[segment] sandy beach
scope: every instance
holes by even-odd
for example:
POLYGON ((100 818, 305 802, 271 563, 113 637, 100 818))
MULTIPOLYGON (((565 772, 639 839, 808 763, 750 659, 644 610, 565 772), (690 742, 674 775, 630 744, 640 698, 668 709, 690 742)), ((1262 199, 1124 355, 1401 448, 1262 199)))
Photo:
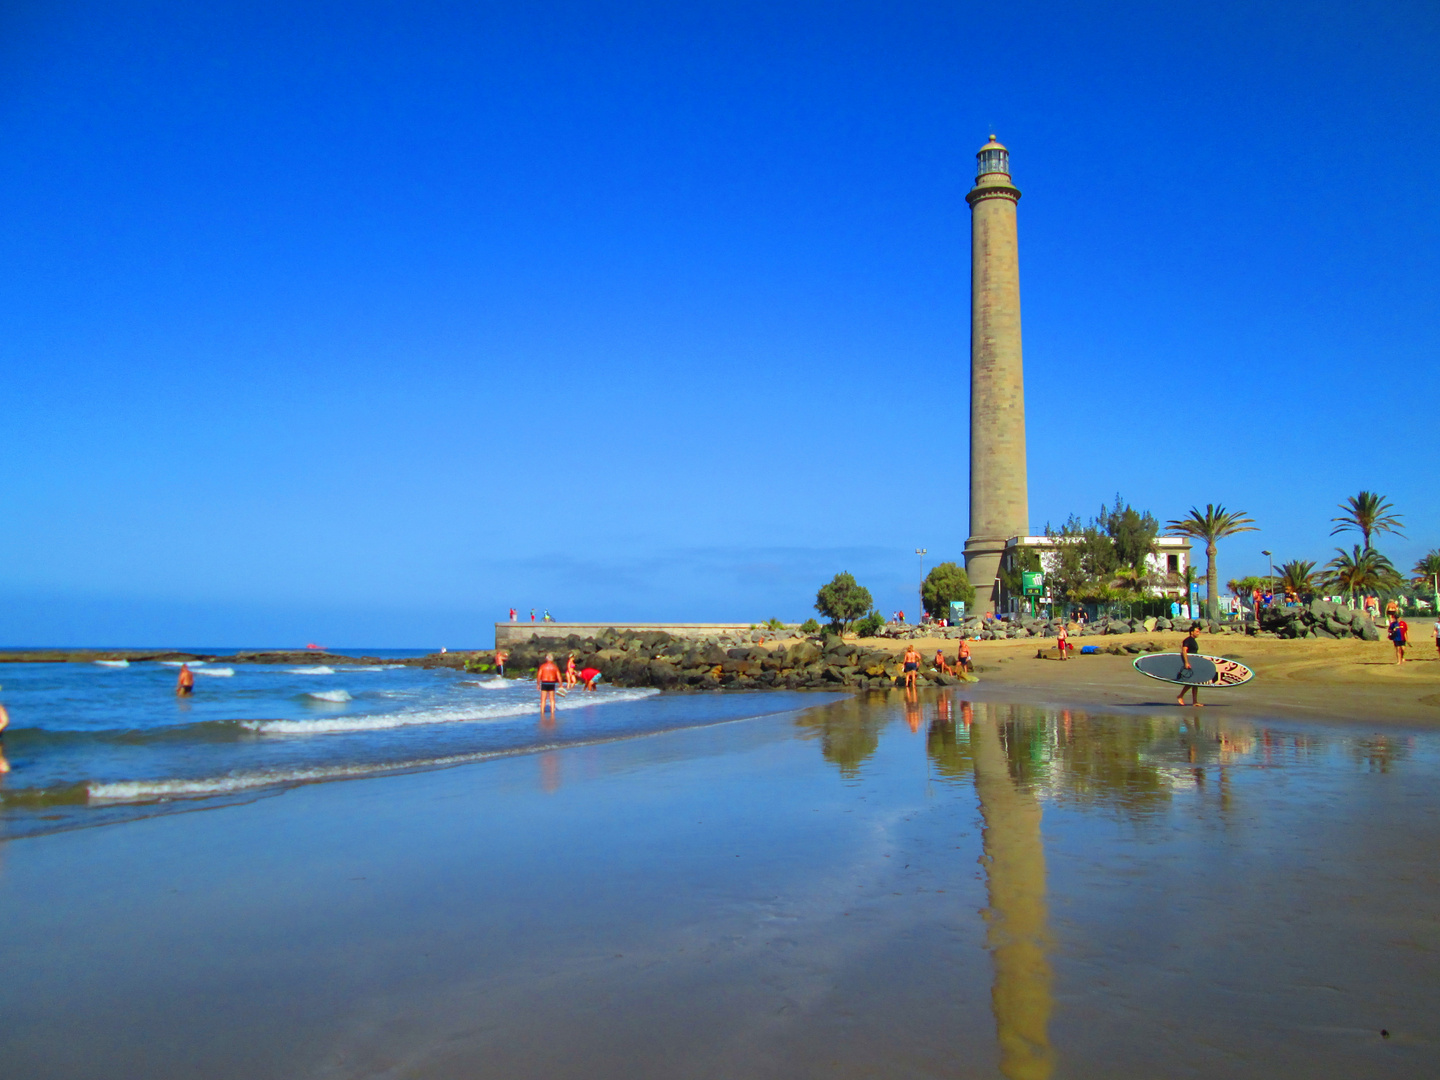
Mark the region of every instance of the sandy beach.
MULTIPOLYGON (((1377 720, 1398 724, 1432 726, 1440 724, 1440 661, 1432 637, 1433 620, 1412 620, 1406 664, 1397 665, 1390 642, 1306 640, 1298 641, 1227 634, 1201 636, 1201 652, 1238 659, 1257 673, 1249 685, 1202 695, 1202 701, 1241 714, 1314 718, 1361 724, 1377 720)), ((1103 649, 1131 644, 1178 652, 1183 633, 1150 633, 1074 638, 1078 653, 1068 662, 1035 658, 1038 651, 1053 649, 1054 639, 971 642, 972 655, 984 686, 1044 694, 1042 699, 1099 705, 1166 703, 1166 685, 1155 680, 1137 680, 1130 655, 1078 655, 1079 645, 1094 645, 1103 649)), ((927 665, 939 648, 953 660, 957 642, 940 639, 919 639, 915 643, 927 665)), ((897 653, 904 651, 905 642, 878 643, 897 653)))
POLYGON ((984 682, 964 690, 869 693, 787 713, 406 775, 307 785, 246 803, 6 842, 0 850, 1 1059, 13 1077, 547 1077, 1357 1077, 1429 1076, 1440 1034, 1433 998, 1440 919, 1440 736, 1410 727, 1418 718, 1320 705, 1325 692, 1367 700, 1373 686, 1433 694, 1434 662, 1391 676, 1357 658, 1345 678, 1317 684, 1289 643, 1240 642, 1264 675, 1250 688, 1215 693, 1212 710, 1181 710, 1116 656, 1040 662, 1023 644, 977 646, 984 682))

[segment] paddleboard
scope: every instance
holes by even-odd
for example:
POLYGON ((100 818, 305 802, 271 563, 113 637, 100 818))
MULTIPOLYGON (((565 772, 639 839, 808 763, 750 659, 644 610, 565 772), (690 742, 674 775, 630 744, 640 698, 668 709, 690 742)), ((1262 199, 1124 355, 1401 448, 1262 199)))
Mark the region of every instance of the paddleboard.
POLYGON ((1240 685, 1254 678, 1253 671, 1237 661, 1222 657, 1199 654, 1191 654, 1189 669, 1185 668, 1182 655, 1176 652, 1147 654, 1137 657, 1132 665, 1144 675, 1161 681, 1184 686, 1194 685, 1224 687, 1240 685))

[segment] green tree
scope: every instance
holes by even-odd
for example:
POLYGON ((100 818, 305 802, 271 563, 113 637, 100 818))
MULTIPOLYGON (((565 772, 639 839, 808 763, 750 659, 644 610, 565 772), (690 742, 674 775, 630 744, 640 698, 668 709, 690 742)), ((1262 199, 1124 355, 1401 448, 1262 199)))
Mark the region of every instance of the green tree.
POLYGON ((1387 558, 1372 548, 1353 545, 1351 553, 1337 547, 1337 556, 1326 565, 1326 583, 1344 591, 1353 599, 1356 593, 1377 592, 1398 587, 1401 583, 1401 577, 1387 558))
POLYGON ((1315 562, 1306 560, 1292 560, 1279 566, 1279 585, 1282 590, 1289 590, 1301 597, 1311 594, 1321 583, 1323 575, 1317 572, 1315 562))
POLYGON ((813 635, 818 633, 821 628, 819 623, 814 618, 810 618, 801 624, 799 628, 801 632, 807 635, 813 635))
POLYGON ((952 601, 965 602, 969 611, 973 607, 976 591, 970 583, 965 569, 953 562, 944 562, 933 567, 922 583, 921 596, 925 610, 934 619, 948 618, 949 606, 952 601))
POLYGON ((1042 567, 1039 552, 1032 548, 1020 547, 1014 552, 1008 561, 1009 565, 1002 564, 999 574, 1002 583, 1008 595, 1019 596, 1023 594, 1023 573, 1027 571, 1040 571, 1042 567))
POLYGON ((1412 570, 1415 584, 1421 584, 1434 585, 1436 575, 1440 573, 1440 549, 1433 549, 1416 562, 1412 570))
POLYGON ((818 591, 815 609, 829 620, 839 633, 844 633, 850 623, 861 616, 873 606, 872 596, 868 590, 858 584, 851 573, 841 572, 818 591))
POLYGON ((1102 506, 1099 522, 1103 522, 1104 530, 1113 545, 1117 567, 1138 571, 1140 576, 1148 575, 1147 558, 1158 550, 1155 543, 1160 528, 1158 520, 1149 512, 1141 513, 1132 507, 1117 493, 1113 508, 1107 509, 1102 506))
POLYGON ((1387 499, 1378 494, 1362 490, 1339 505, 1342 515, 1331 520, 1338 524, 1330 535, 1336 535, 1346 531, 1358 531, 1362 533, 1365 549, 1372 548, 1372 535, 1379 533, 1392 533, 1404 537, 1400 531, 1401 517, 1393 513, 1393 508, 1387 499))
POLYGON ((1208 504, 1204 513, 1193 506, 1188 517, 1168 522, 1166 528, 1171 534, 1205 540, 1207 561, 1206 580, 1207 584, 1206 613, 1208 619, 1218 620, 1218 574, 1216 560, 1218 540, 1246 531, 1257 531, 1252 519, 1244 516, 1244 512, 1228 512, 1222 505, 1208 504))
POLYGON ((1085 528, 1079 518, 1072 514, 1058 530, 1054 529, 1047 523, 1045 530, 1046 537, 1055 543, 1055 550, 1048 576, 1052 595, 1064 603, 1078 597, 1083 593, 1088 583, 1080 540, 1085 528))

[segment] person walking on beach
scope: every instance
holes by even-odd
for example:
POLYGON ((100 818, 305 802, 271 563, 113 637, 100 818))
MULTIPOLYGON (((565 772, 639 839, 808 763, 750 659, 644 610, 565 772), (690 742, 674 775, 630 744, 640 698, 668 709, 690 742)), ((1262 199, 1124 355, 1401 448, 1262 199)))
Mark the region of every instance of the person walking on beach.
POLYGON ((567 658, 567 662, 564 675, 565 683, 567 689, 573 688, 577 683, 577 672, 574 652, 570 652, 567 658))
POLYGON ((181 697, 193 695, 194 686, 194 675, 186 664, 182 663, 177 680, 176 694, 181 697))
POLYGON ((1391 619, 1388 626, 1388 635, 1396 651, 1396 664, 1403 664, 1405 660, 1405 649, 1408 642, 1408 625, 1397 613, 1391 619))
POLYGON ((956 674, 967 674, 973 672, 973 663, 971 659, 971 653, 968 641, 962 638, 958 651, 956 666, 956 674))
POLYGON ((537 671, 537 687, 540 693, 542 720, 548 704, 552 720, 555 716, 556 704, 556 691, 561 678, 560 670, 554 661, 553 654, 547 653, 543 662, 537 671))
POLYGON ((1062 660, 1068 660, 1068 633, 1065 625, 1063 622, 1059 624, 1057 631, 1057 647, 1059 651, 1059 658, 1062 660))
MULTIPOLYGON (((1199 647, 1198 638, 1200 631, 1200 623, 1194 622, 1191 627, 1186 638, 1182 641, 1181 648, 1183 665, 1186 670, 1191 669, 1190 659, 1191 655, 1198 654, 1199 647)), ((1192 706, 1197 707, 1204 707, 1198 700, 1198 685, 1193 685, 1189 687, 1192 697, 1192 706)), ((1182 685, 1182 689, 1177 699, 1177 705, 1185 705, 1185 689, 1182 685)))
POLYGON ((916 685, 916 679, 921 658, 920 654, 912 642, 908 646, 902 657, 905 689, 914 689, 916 685))
POLYGON ((0 702, 0 776, 11 771, 11 767, 5 757, 4 752, 4 733, 9 724, 9 715, 4 705, 0 702))

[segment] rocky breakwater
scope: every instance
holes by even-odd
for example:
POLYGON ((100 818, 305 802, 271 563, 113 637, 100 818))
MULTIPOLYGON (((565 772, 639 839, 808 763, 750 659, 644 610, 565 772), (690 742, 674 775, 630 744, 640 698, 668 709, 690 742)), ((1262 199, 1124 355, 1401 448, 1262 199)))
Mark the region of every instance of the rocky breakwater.
MULTIPOLYGON (((507 674, 532 675, 548 651, 562 666, 568 653, 575 652, 577 667, 594 666, 611 685, 627 687, 652 687, 664 690, 830 689, 887 689, 903 683, 903 664, 894 652, 844 640, 835 634, 799 637, 755 631, 755 642, 728 643, 718 640, 681 640, 661 631, 625 635, 606 631, 593 638, 575 637, 544 639, 508 650, 507 674)), ((929 685, 960 685, 964 681, 941 672, 922 670, 917 681, 929 685)), ((467 668, 484 671, 494 664, 494 652, 470 654, 467 668)))
POLYGON ((1277 606, 1262 610, 1259 626, 1262 632, 1273 633, 1278 637, 1291 639, 1308 638, 1322 638, 1335 639, 1356 638, 1366 641, 1379 641, 1382 635, 1380 629, 1371 618, 1362 612, 1344 605, 1322 600, 1314 600, 1307 604, 1277 606))

